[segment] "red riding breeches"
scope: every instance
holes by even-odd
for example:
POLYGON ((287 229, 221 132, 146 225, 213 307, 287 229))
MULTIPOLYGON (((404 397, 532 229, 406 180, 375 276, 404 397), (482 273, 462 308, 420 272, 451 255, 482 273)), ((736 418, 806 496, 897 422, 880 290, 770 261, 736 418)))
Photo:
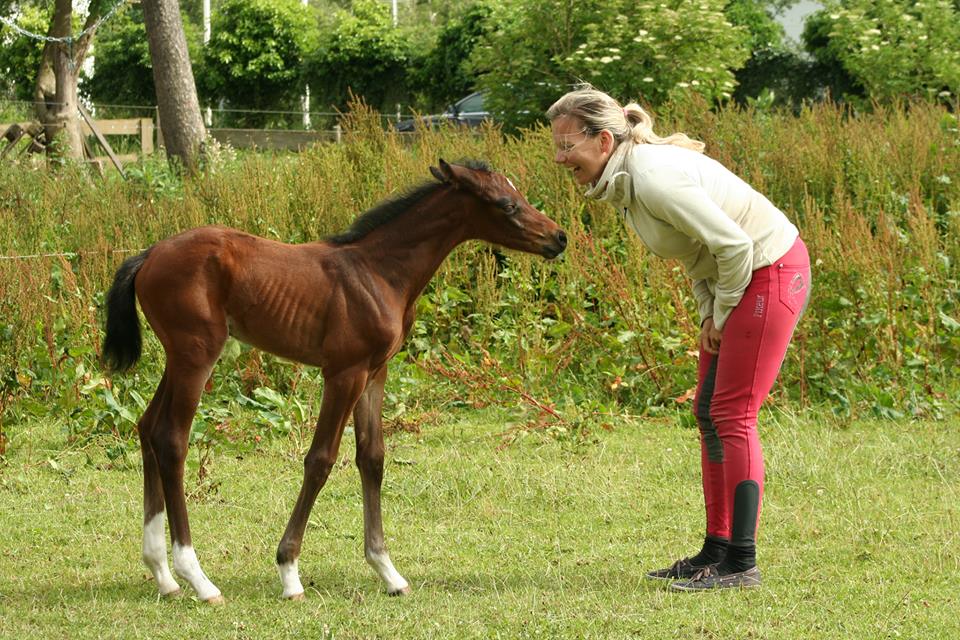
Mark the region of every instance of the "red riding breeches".
POLYGON ((772 265, 756 270, 739 304, 732 312, 724 326, 718 356, 700 351, 697 392, 693 408, 700 428, 702 472, 708 535, 730 539, 731 544, 746 545, 755 543, 763 491, 764 463, 757 428, 757 415, 778 374, 797 323, 809 298, 811 279, 809 259, 805 245, 799 238, 790 250, 772 265))

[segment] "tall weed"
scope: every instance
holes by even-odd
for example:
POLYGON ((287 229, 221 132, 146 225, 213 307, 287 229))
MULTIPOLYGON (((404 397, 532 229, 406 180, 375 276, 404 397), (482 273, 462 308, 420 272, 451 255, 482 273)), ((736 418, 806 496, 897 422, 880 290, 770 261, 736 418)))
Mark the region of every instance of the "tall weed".
MULTIPOLYGON (((419 316, 389 384, 391 397, 407 407, 433 408, 461 402, 519 404, 532 424, 548 413, 570 424, 598 423, 617 413, 687 414, 695 377, 697 320, 690 288, 679 264, 651 257, 608 206, 585 200, 565 172, 553 164, 549 131, 537 128, 506 139, 497 129, 426 131, 412 141, 382 130, 376 115, 360 106, 348 116, 343 143, 319 145, 299 155, 241 154, 197 178, 181 179, 155 160, 133 169, 130 180, 93 178, 76 168, 52 173, 6 162, 0 175, 0 350, 1 427, 32 413, 62 414, 71 436, 88 437, 92 431, 131 437, 134 421, 160 373, 162 354, 151 336, 135 384, 104 378, 97 367, 103 296, 121 259, 173 233, 202 224, 225 224, 290 243, 313 240, 343 229, 363 210, 430 177, 428 167, 439 159, 480 158, 507 174, 528 198, 567 229, 571 243, 563 260, 550 262, 477 244, 463 245, 444 263, 419 302, 419 316)), ((960 339, 960 138, 955 115, 926 104, 856 115, 829 105, 810 106, 798 115, 730 109, 710 112, 697 105, 677 108, 657 121, 660 131, 682 130, 707 142, 709 152, 764 192, 797 223, 815 261, 813 299, 786 360, 773 404, 824 407, 845 415, 872 414, 887 417, 941 417, 955 413, 960 339)), ((316 414, 320 374, 251 350, 231 347, 197 428, 210 438, 240 439, 288 433, 316 414), (230 407, 253 407, 266 427, 237 428, 230 407), (311 397, 282 400, 299 389, 311 397)))

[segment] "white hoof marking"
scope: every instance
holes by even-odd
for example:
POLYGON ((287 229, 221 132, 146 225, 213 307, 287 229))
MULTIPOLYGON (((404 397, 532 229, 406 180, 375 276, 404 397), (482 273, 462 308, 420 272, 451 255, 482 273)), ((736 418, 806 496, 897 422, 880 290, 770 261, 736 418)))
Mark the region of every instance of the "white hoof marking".
POLYGON ((399 573, 395 568, 386 552, 369 552, 366 556, 366 560, 376 571, 386 585, 388 593, 392 595, 399 595, 409 593, 410 589, 408 583, 399 573))
POLYGON ((299 579, 298 566, 298 561, 295 559, 287 563, 278 566, 279 573, 283 589, 283 598, 296 600, 303 599, 304 589, 299 579))
POLYGON ((143 561, 152 573, 161 596, 172 595, 179 591, 180 587, 171 574, 167 559, 166 541, 164 531, 164 511, 154 515, 144 526, 142 552, 143 561))
POLYGON ((207 577, 201 568, 194 550, 192 546, 183 546, 175 542, 173 546, 173 565, 177 574, 189 582, 200 600, 215 603, 222 602, 222 596, 220 591, 207 577))

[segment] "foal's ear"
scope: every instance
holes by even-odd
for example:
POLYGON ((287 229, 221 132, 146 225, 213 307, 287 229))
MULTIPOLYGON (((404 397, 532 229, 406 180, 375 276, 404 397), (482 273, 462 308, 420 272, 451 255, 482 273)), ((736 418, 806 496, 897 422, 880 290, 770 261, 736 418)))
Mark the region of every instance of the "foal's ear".
POLYGON ((439 160, 439 168, 431 166, 430 171, 433 176, 441 182, 447 184, 452 184, 456 182, 456 178, 453 170, 451 166, 441 158, 439 160))

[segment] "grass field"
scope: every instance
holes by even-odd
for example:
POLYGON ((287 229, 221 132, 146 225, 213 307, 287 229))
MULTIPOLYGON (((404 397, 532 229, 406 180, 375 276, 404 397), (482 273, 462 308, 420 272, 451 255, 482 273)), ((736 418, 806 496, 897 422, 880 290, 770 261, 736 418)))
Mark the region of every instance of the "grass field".
POLYGON ((696 549, 702 525, 696 432, 673 423, 620 419, 614 429, 575 439, 528 431, 502 447, 510 416, 464 411, 417 433, 401 431, 389 435, 385 495, 385 526, 393 560, 414 588, 410 598, 389 598, 363 559, 359 476, 352 462, 352 436, 345 437, 340 463, 317 501, 300 564, 308 599, 300 603, 281 601, 272 555, 300 483, 302 437, 272 443, 244 457, 221 451, 206 467, 207 477, 198 482, 198 455, 192 451, 188 475, 194 540, 205 569, 227 597, 226 607, 201 605, 190 594, 173 601, 158 601, 150 575, 140 562, 141 480, 137 455, 109 461, 101 444, 70 449, 54 423, 37 423, 18 430, 0 474, 0 638, 548 638, 955 638, 960 636, 960 434, 951 423, 840 422, 767 414, 762 425, 768 474, 759 559, 766 584, 756 591, 678 595, 641 577, 643 572, 696 549))

